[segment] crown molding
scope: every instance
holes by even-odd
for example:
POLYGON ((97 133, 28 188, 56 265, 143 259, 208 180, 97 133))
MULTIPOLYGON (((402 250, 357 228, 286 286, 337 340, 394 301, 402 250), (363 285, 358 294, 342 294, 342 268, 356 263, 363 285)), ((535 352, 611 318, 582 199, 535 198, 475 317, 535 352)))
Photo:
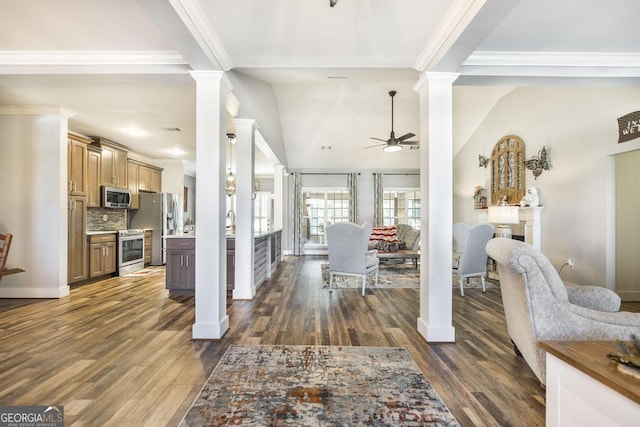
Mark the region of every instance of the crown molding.
POLYGON ((212 63, 217 63, 223 71, 228 71, 233 68, 233 64, 223 45, 197 0, 169 0, 171 5, 205 54, 212 63))
POLYGON ((519 76, 542 77, 606 77, 611 78, 640 77, 640 53, 571 52, 500 52, 476 51, 461 65, 461 73, 466 76, 519 76))
POLYGON ((423 50, 414 63, 413 68, 421 72, 429 69, 433 69, 438 63, 447 53, 451 47, 482 8, 485 4, 487 0, 456 0, 452 6, 447 11, 441 22, 423 50))
POLYGON ((190 69, 185 59, 177 51, 0 51, 0 74, 73 74, 92 73, 96 74, 117 73, 184 73, 190 69))
POLYGON ((184 58, 176 51, 0 51, 0 65, 183 65, 187 64, 184 58))
POLYGON ((13 115, 58 115, 64 118, 70 118, 76 115, 74 111, 61 107, 39 106, 6 106, 4 107, 0 107, 0 116, 13 115))
POLYGON ((570 52, 534 52, 476 51, 470 55, 468 59, 463 63, 463 66, 512 66, 535 67, 545 66, 558 67, 640 67, 640 53, 570 52))

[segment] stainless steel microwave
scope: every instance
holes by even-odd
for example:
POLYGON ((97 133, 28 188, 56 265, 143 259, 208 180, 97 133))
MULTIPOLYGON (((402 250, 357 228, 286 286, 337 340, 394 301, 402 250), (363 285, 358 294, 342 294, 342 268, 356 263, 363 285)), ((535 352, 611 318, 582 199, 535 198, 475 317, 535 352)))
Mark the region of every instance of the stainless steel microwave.
POLYGON ((102 196, 101 198, 103 207, 112 208, 129 208, 131 203, 131 194, 129 190, 121 188, 102 186, 102 196))

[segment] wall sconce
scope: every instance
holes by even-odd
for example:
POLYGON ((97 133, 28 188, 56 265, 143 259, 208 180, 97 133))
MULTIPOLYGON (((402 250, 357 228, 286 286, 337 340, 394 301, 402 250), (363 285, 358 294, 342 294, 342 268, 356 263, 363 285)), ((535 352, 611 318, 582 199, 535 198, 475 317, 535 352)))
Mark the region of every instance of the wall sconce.
POLYGON ((482 167, 486 168, 488 164, 490 159, 482 155, 478 155, 479 165, 478 167, 482 167))
POLYGON ((540 151, 539 150, 538 157, 534 156, 530 159, 525 161, 525 167, 532 171, 535 180, 541 174, 543 170, 547 170, 547 171, 551 169, 551 165, 546 148, 544 145, 540 151))

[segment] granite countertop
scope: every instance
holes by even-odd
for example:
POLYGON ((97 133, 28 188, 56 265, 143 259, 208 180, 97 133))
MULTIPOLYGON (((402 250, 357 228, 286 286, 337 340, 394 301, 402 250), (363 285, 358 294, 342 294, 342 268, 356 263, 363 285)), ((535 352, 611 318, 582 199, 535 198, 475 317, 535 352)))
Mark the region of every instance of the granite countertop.
POLYGON ((106 231, 102 230, 103 231, 86 231, 86 235, 93 235, 110 234, 114 234, 118 232, 117 230, 106 231))
POLYGON ((164 237, 168 239, 175 238, 195 238, 195 233, 184 233, 180 234, 177 234, 165 236, 164 237))

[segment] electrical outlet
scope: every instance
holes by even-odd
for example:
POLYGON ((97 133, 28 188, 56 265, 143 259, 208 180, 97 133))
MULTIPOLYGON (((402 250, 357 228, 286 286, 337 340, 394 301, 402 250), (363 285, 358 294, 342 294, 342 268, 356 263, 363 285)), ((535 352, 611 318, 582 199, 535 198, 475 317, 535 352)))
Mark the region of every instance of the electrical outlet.
POLYGON ((107 222, 108 220, 108 215, 104 214, 106 215, 103 215, 103 222, 107 222))
POLYGON ((572 258, 568 258, 566 261, 566 264, 571 268, 569 269, 573 270, 575 266, 574 261, 572 258))

